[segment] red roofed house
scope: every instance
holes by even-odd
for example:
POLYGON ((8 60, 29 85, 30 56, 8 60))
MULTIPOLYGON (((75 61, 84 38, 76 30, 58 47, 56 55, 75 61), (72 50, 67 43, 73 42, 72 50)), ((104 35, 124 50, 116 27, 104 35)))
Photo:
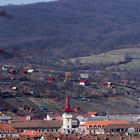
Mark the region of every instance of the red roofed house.
POLYGON ((81 79, 79 82, 79 85, 84 86, 86 85, 86 80, 81 79))
POLYGON ((114 124, 128 124, 130 123, 126 120, 93 120, 89 121, 86 121, 85 124, 86 127, 103 127, 107 125, 114 124))
POLYGON ((21 133, 20 132, 20 137, 24 138, 24 140, 30 140, 28 139, 37 140, 43 140, 43 135, 42 137, 43 133, 37 131, 27 130, 25 131, 21 133))
POLYGON ((48 120, 50 121, 46 120, 29 120, 31 121, 27 121, 15 122, 13 123, 13 127, 19 132, 24 132, 28 130, 36 131, 44 133, 50 133, 48 134, 55 133, 60 129, 62 125, 62 121, 60 120, 48 120))
POLYGON ((9 68, 9 73, 13 74, 17 74, 17 70, 15 68, 11 68, 10 70, 9 68))
POLYGON ((102 85, 108 87, 108 88, 112 88, 112 82, 108 81, 106 81, 102 83, 102 85))
POLYGON ((140 133, 140 123, 130 123, 128 124, 118 124, 114 125, 113 123, 113 125, 109 125, 105 126, 105 130, 107 134, 122 133, 120 134, 126 133, 124 134, 128 136, 129 135, 134 135, 132 134, 139 135, 140 133))
POLYGON ((99 114, 96 112, 88 112, 87 114, 92 117, 97 116, 99 114))
POLYGON ((121 80, 120 83, 126 85, 129 83, 129 80, 121 80))
POLYGON ((48 82, 51 83, 55 82, 57 80, 53 77, 48 77, 48 82))
POLYGON ((83 127, 87 135, 88 134, 92 133, 95 134, 105 134, 105 127, 109 125, 119 125, 117 124, 122 125, 130 124, 128 121, 124 120, 88 120, 90 121, 85 121, 84 126, 83 127))
POLYGON ((12 138, 18 138, 19 136, 19 135, 16 130, 17 129, 13 128, 11 124, 7 123, 0 123, 0 138, 7 138, 5 137, 12 138))

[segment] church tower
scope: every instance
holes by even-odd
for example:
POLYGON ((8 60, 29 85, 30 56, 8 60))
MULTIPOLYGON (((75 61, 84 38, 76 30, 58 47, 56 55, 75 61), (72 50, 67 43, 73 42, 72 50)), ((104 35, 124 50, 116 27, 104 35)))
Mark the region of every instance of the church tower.
POLYGON ((67 94, 65 100, 64 112, 62 116, 63 118, 63 126, 62 127, 64 131, 64 133, 71 133, 72 129, 72 120, 73 116, 72 115, 72 111, 70 107, 69 100, 69 98, 67 94))

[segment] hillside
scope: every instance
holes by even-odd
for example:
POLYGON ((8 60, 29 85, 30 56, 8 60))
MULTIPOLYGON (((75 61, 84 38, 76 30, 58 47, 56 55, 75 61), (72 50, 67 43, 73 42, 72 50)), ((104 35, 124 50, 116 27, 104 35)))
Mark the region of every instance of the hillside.
POLYGON ((104 70, 92 71, 71 71, 71 79, 67 78, 65 71, 52 70, 48 70, 44 67, 40 66, 41 65, 36 66, 28 64, 17 65, 17 66, 13 65, 9 65, 3 64, 3 67, 0 72, 1 76, 0 81, 1 86, 0 87, 0 100, 1 104, 0 111, 20 115, 33 115, 42 117, 46 115, 47 112, 62 112, 64 106, 65 96, 67 94, 69 95, 72 108, 74 112, 78 108, 79 112, 96 111, 102 114, 111 113, 115 114, 118 113, 140 113, 140 93, 139 95, 140 89, 140 80, 139 78, 140 74, 138 70, 137 73, 109 71, 104 70), (89 76, 85 85, 85 87, 79 84, 81 78, 81 74, 86 72, 89 76), (25 72, 30 68, 34 68, 34 71, 31 73, 25 72), (47 106, 47 110, 42 110, 42 106, 47 106), (112 83, 110 87, 106 84, 107 82, 112 83))
POLYGON ((0 50, 0 60, 9 59, 14 58, 14 55, 5 51, 1 49, 0 50))
POLYGON ((72 104, 73 110, 76 105, 81 109, 81 112, 90 111, 97 111, 102 114, 107 113, 140 113, 140 75, 139 71, 140 67, 140 17, 140 0, 59 0, 53 2, 16 6, 11 5, 0 8, 8 13, 13 18, 0 17, 0 58, 1 66, 0 72, 1 76, 0 81, 0 101, 2 102, 0 110, 10 113, 21 115, 29 114, 36 115, 45 115, 47 111, 42 110, 42 105, 47 105, 49 111, 62 111, 64 103, 65 93, 69 94, 72 104), (86 81, 87 85, 83 86, 80 85, 80 81, 82 80, 81 73, 90 75, 86 81), (34 71, 28 74, 28 70, 34 71), (110 86, 106 83, 111 83, 111 86, 110 86))
MULTIPOLYGON (((87 64, 91 65, 89 64, 100 64, 110 66, 107 68, 110 68, 114 66, 115 68, 115 66, 119 68, 123 68, 123 69, 125 68, 127 70, 135 70, 140 69, 140 48, 127 48, 123 49, 118 49, 111 51, 107 51, 109 52, 94 55, 83 57, 78 57, 69 59, 73 64, 77 63, 77 61, 82 64, 84 65, 84 64, 88 65, 87 64)), ((66 60, 61 61, 64 62, 68 60, 66 60)))
POLYGON ((139 26, 140 18, 140 1, 138 0, 97 0, 61 0, 53 2, 33 4, 29 5, 19 6, 12 6, 0 7, 2 9, 4 9, 13 16, 13 19, 9 20, 2 18, 0 20, 0 48, 8 49, 11 52, 15 52, 25 58, 33 61, 38 55, 39 62, 49 58, 67 58, 80 56, 85 56, 97 53, 107 52, 107 51, 120 48, 133 47, 138 47, 140 42, 140 29, 139 31, 140 25, 139 26))

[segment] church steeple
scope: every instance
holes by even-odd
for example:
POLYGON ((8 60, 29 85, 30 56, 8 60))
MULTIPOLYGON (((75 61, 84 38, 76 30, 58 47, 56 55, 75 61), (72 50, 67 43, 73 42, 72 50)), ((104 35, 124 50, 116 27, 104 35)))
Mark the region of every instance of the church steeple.
POLYGON ((71 107, 70 109, 69 98, 67 94, 65 100, 64 112, 68 113, 73 111, 71 109, 71 107))
POLYGON ((66 95, 65 100, 64 112, 62 116, 63 118, 63 124, 62 128, 64 131, 64 133, 68 133, 67 134, 72 132, 72 128, 73 130, 72 125, 72 120, 73 116, 71 112, 72 112, 72 109, 70 107, 69 99, 68 95, 66 95))

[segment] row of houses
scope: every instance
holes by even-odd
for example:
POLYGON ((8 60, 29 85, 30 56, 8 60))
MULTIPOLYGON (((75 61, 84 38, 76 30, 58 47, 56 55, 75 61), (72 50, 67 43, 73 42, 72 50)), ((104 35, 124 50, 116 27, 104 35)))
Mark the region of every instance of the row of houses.
POLYGON ((89 112, 86 114, 79 114, 74 113, 70 107, 69 99, 68 96, 66 96, 64 109, 63 113, 57 115, 59 116, 54 119, 53 118, 55 117, 51 116, 47 117, 47 119, 33 119, 29 116, 26 117, 26 119, 14 119, 8 116, 6 116, 2 115, 0 118, 1 122, 0 123, 0 138, 8 137, 17 138, 23 137, 32 138, 38 140, 45 140, 44 135, 52 135, 61 134, 68 135, 77 134, 82 136, 93 135, 115 135, 119 134, 127 136, 140 135, 140 116, 139 114, 133 115, 127 115, 129 114, 121 115, 114 115, 100 116, 95 112, 89 112))
MULTIPOLYGON (((4 65, 6 66, 1 66, 1 72, 6 72, 12 74, 17 74, 20 70, 20 69, 14 66, 8 65, 4 65)), ((32 73, 36 70, 35 69, 29 68, 24 68, 26 69, 21 69, 21 72, 24 73, 32 73)))
MULTIPOLYGON (((64 82, 70 81, 78 84, 82 86, 86 86, 93 85, 91 84, 96 82, 93 82, 89 81, 90 74, 88 73, 80 73, 80 72, 75 76, 78 77, 73 79, 74 76, 73 75, 71 72, 63 72, 64 74, 64 82)), ((4 65, 6 66, 2 66, 1 69, 2 72, 7 72, 11 74, 17 74, 19 73, 30 74, 34 72, 41 72, 39 73, 43 72, 39 69, 27 68, 20 70, 14 66, 8 65, 4 65)), ((53 83, 59 81, 60 79, 58 81, 56 77, 55 79, 55 75, 47 73, 48 74, 49 74, 47 78, 47 80, 49 83, 53 83)), ((100 84, 109 88, 112 88, 112 84, 114 84, 110 81, 108 81, 104 80, 106 81, 101 81, 101 83, 100 84)), ((117 82, 119 83, 123 83, 122 84, 126 85, 130 82, 129 81, 124 79, 125 80, 121 80, 117 82)), ((15 78, 13 77, 11 77, 11 81, 12 79, 15 80, 15 78)))
MULTIPOLYGON (((10 123, 6 122, 1 122, 0 125, 0 138, 8 137, 13 138, 18 138, 22 136, 23 137, 25 136, 37 138, 38 136, 38 140, 41 140, 43 135, 49 135, 60 134, 63 124, 63 120, 49 120, 51 121, 45 120, 30 120, 28 121, 23 121, 10 123)), ((140 135, 140 123, 131 123, 125 120, 95 120, 93 121, 86 121, 72 126, 75 134, 79 134, 84 136, 87 135, 112 135, 123 134, 127 136, 134 135, 140 135)), ((71 132, 70 136, 72 134, 71 132)))
POLYGON ((133 123, 133 124, 127 121, 123 120, 97 120, 99 121, 95 120, 97 121, 86 121, 84 125, 80 127, 81 129, 81 131, 83 131, 87 134, 92 134, 90 133, 95 134, 118 134, 133 135, 137 134, 138 136, 140 133, 140 123, 133 123))

